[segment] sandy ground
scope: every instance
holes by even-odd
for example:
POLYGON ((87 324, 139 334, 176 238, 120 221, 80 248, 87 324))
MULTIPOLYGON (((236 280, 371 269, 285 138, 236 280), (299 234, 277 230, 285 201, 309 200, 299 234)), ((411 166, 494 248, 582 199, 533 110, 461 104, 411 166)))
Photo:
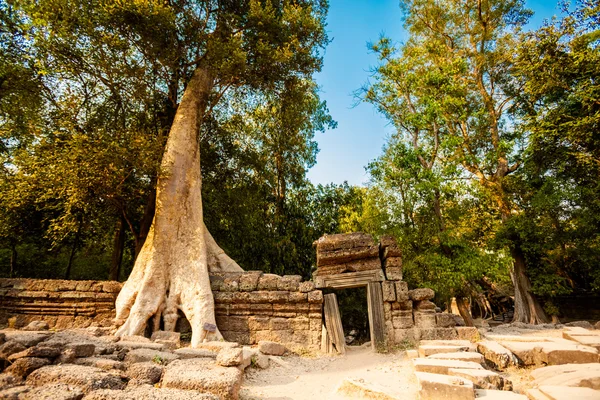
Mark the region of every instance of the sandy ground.
POLYGON ((408 400, 417 398, 417 383, 410 360, 406 357, 404 352, 388 354, 377 354, 368 347, 349 347, 345 356, 321 356, 313 358, 293 356, 281 358, 281 366, 271 362, 271 366, 267 370, 248 369, 245 378, 240 394, 240 400, 255 400, 262 399, 269 400, 344 399, 348 398, 336 394, 336 390, 345 378, 352 378, 362 380, 366 383, 376 385, 384 390, 386 394, 408 400))

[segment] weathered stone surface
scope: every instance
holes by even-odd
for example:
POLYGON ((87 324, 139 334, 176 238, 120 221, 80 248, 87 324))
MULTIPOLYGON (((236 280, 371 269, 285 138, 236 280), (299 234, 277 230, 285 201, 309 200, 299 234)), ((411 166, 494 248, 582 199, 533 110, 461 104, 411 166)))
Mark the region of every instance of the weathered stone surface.
POLYGON ((77 387, 85 393, 99 389, 123 389, 126 385, 123 379, 117 375, 105 372, 97 368, 77 365, 62 365, 58 366, 46 366, 36 370, 29 375, 26 381, 28 385, 35 386, 41 386, 55 382, 59 382, 77 387))
POLYGON ((423 300, 421 301, 414 301, 413 304, 414 309, 420 311, 434 311, 436 307, 434 303, 428 300, 423 300))
POLYGON ((452 314, 446 313, 436 313, 436 323, 438 327, 454 327, 456 326, 456 322, 452 314))
POLYGON ((151 341, 147 342, 138 342, 126 341, 122 340, 117 343, 117 347, 121 348, 134 349, 149 349, 157 351, 165 350, 166 346, 163 344, 152 342, 151 341))
POLYGON ((258 347, 261 353, 268 355, 271 355, 280 356, 284 354, 286 350, 285 346, 279 343, 274 342, 270 341, 261 341, 258 343, 258 347))
POLYGON ((155 341, 156 340, 163 340, 175 342, 178 344, 180 343, 180 335, 182 335, 178 332, 166 331, 154 331, 151 336, 151 340, 155 341))
POLYGON ((90 357, 94 355, 95 351, 95 345, 91 343, 70 343, 65 346, 65 350, 72 350, 76 358, 80 358, 85 357, 90 357))
POLYGON ((308 302, 311 303, 318 303, 322 304, 323 302, 323 295, 322 291, 318 290, 315 290, 308 293, 308 302))
POLYGON ((48 400, 79 400, 83 398, 84 394, 81 389, 62 383, 55 383, 53 384, 46 385, 39 387, 31 388, 26 392, 19 396, 19 400, 37 400, 41 399, 48 400))
POLYGON ((406 312, 402 312, 401 310, 401 314, 392 316, 392 322, 393 328, 398 329, 403 329, 412 328, 414 325, 413 317, 412 312, 408 311, 406 312))
POLYGON ((216 358, 217 364, 226 367, 237 366, 242 363, 243 356, 243 352, 242 348, 227 348, 221 350, 218 354, 216 358))
POLYGON ((585 363, 598 362, 598 350, 592 347, 572 344, 549 342, 521 342, 505 341, 501 343, 512 352, 519 360, 524 365, 556 365, 574 363, 585 363))
POLYGON ((382 282, 382 287, 383 301, 386 302, 392 302, 396 301, 396 291, 394 282, 389 281, 386 281, 382 282))
POLYGON ((429 288, 420 288, 416 289, 413 289, 408 292, 410 300, 415 301, 430 300, 434 298, 435 294, 433 290, 429 288))
POLYGON ((11 341, 15 341, 26 347, 30 347, 34 346, 43 341, 49 338, 51 334, 47 332, 36 332, 12 331, 8 330, 3 332, 5 334, 7 342, 11 341))
POLYGON ((468 351, 470 347, 466 346, 444 345, 419 345, 419 353, 421 357, 426 357, 434 354, 445 353, 451 353, 463 351, 468 351))
POLYGON ((317 252, 326 251, 333 251, 338 250, 373 246, 378 247, 375 243, 373 238, 371 235, 360 232, 353 232, 355 233, 326 235, 323 236, 312 244, 316 246, 317 252))
POLYGON ((37 369, 50 364, 50 360, 45 358, 27 357, 16 359, 8 368, 6 368, 5 372, 11 374, 24 378, 30 374, 37 369))
MULTIPOLYGON (((395 282, 396 290, 396 298, 398 302, 405 302, 409 301, 409 296, 408 294, 409 292, 407 283, 403 281, 397 281, 395 282)), ((411 309, 412 307, 412 301, 411 303, 411 309)))
MULTIPOLYGON (((8 388, 16 386, 23 384, 23 378, 19 376, 17 376, 7 373, 0 373, 0 388, 8 388)), ((2 398, 1 396, 0 399, 2 398)))
POLYGON ((181 348, 174 351, 177 356, 182 359, 199 358, 210 358, 215 359, 217 356, 217 352, 215 351, 204 349, 185 348, 181 348))
POLYGON ((254 356, 252 358, 252 364, 261 369, 265 369, 269 367, 270 363, 270 359, 269 356, 259 352, 254 356))
POLYGON ((414 323, 416 327, 423 329, 430 329, 436 327, 436 318, 435 313, 429 313, 425 312, 415 311, 413 314, 414 323))
POLYGON ((419 397, 423 400, 469 400, 475 398, 474 390, 472 382, 458 377, 452 377, 445 375, 420 372, 415 372, 420 388, 419 397))
POLYGON ((400 257, 389 257, 384 260, 383 265, 386 270, 393 268, 397 268, 401 269, 402 267, 402 258, 400 257))
POLYGON ((238 394, 242 380, 242 373, 238 368, 232 367, 224 367, 216 365, 212 360, 202 359, 191 359, 189 360, 177 360, 170 364, 166 369, 163 377, 162 386, 168 388, 194 390, 211 393, 217 395, 222 399, 238 399, 238 394))
POLYGON ((567 364, 552 366, 548 366, 536 369, 531 372, 531 376, 534 378, 536 385, 557 385, 562 386, 585 387, 597 390, 600 390, 600 363, 588 363, 586 364, 567 364))
POLYGON ((337 393, 348 398, 370 399, 385 400, 399 400, 398 398, 386 393, 386 389, 379 385, 371 383, 367 383, 362 380, 347 378, 345 378, 336 390, 337 393))
POLYGON ((393 246, 397 246, 397 242, 396 238, 390 235, 382 235, 380 238, 380 248, 385 249, 386 247, 393 246))
POLYGON ((442 328, 436 327, 438 328, 434 328, 420 329, 421 334, 420 335, 421 340, 455 340, 458 338, 455 328, 442 328))
POLYGON ((383 259, 387 259, 393 257, 401 258, 402 256, 402 252, 400 248, 397 244, 391 244, 391 245, 383 247, 382 249, 382 253, 383 259))
POLYGON ((215 352, 217 352, 217 353, 223 349, 240 347, 239 343, 233 342, 211 341, 210 342, 206 342, 198 344, 196 347, 198 349, 203 349, 215 352))
POLYGON ((590 322, 586 321, 574 321, 572 322, 571 322, 564 324, 567 327, 578 327, 587 329, 592 330, 594 329, 594 327, 590 322))
POLYGON ((447 373, 451 376, 457 376, 468 380, 472 382, 474 386, 474 388, 481 389, 512 390, 512 383, 495 372, 480 368, 476 369, 454 368, 450 368, 447 373))
POLYGON ((475 389, 476 398, 482 398, 485 400, 526 400, 529 398, 524 395, 509 391, 496 390, 486 389, 475 389))
POLYGON ((240 276, 239 283, 239 290, 245 292, 249 292, 257 290, 259 280, 262 274, 262 271, 247 271, 240 276))
POLYGON ((48 330, 49 328, 49 324, 45 321, 35 320, 30 322, 27 326, 23 327, 22 330, 27 331, 39 331, 48 330))
POLYGON ((432 354, 426 358, 433 359, 439 359, 454 360, 474 362, 484 366, 485 360, 482 354, 476 352, 464 351, 463 352, 443 353, 432 354))
POLYGON ((581 400, 598 400, 600 397, 600 391, 588 388, 578 387, 552 386, 550 385, 539 386, 539 391, 552 400, 570 400, 574 399, 581 400))
MULTIPOLYGON (((157 364, 153 362, 143 362, 141 363, 135 363, 128 366, 126 373, 128 377, 132 380, 134 380, 136 385, 145 384, 154 384, 160 381, 164 370, 162 366, 157 364)), ((131 380, 129 384, 131 385, 131 380)))
POLYGON ((225 277, 220 290, 224 292, 237 292, 239 289, 239 283, 240 275, 236 274, 235 275, 227 276, 225 277))
POLYGON ((477 351, 483 355, 487 362, 488 362, 495 368, 499 370, 503 370, 512 365, 517 365, 517 360, 511 351, 494 341, 484 340, 477 343, 477 351))
POLYGON ((273 274, 264 274, 260 276, 257 286, 258 291, 263 290, 278 290, 279 282, 281 279, 281 277, 277 275, 273 274))
POLYGON ((31 347, 27 349, 17 353, 12 354, 7 359, 12 362, 20 358, 29 357, 49 358, 52 359, 58 357, 60 354, 60 350, 56 348, 51 347, 47 347, 38 345, 38 346, 31 347))
POLYGON ((302 281, 302 277, 299 275, 284 275, 281 279, 278 284, 278 290, 285 291, 293 292, 298 291, 300 282, 302 281))
POLYGON ((74 360, 74 364, 95 367, 107 371, 114 369, 115 370, 125 370, 125 364, 120 361, 106 358, 98 357, 88 357, 84 358, 79 358, 74 360))
POLYGON ((30 388, 26 386, 15 386, 17 387, 6 388, 0 387, 0 399, 5 400, 18 400, 20 395, 21 396, 27 392, 30 388))
POLYGON ((179 358, 178 354, 153 350, 151 349, 140 348, 129 351, 125 357, 124 361, 127 363, 154 362, 158 364, 166 365, 175 360, 179 358))
POLYGON ((389 267, 385 268, 385 273, 387 280, 392 281, 401 281, 403 277, 403 275, 402 268, 398 267, 389 267))
POLYGON ((315 276, 326 276, 346 273, 366 271, 377 270, 381 271, 381 263, 378 257, 374 257, 370 258, 365 258, 321 266, 318 267, 315 276))
POLYGON ((418 358, 412 361, 416 371, 440 374, 448 374, 449 369, 476 369, 483 370, 481 364, 475 362, 447 359, 422 358, 418 358))
POLYGON ((315 283, 312 281, 304 281, 306 282, 301 282, 299 285, 299 291, 303 293, 307 293, 312 291, 315 290, 315 283))
MULTIPOLYGON (((480 340, 480 335, 478 330, 476 327, 456 326, 455 329, 457 331, 458 339, 463 340, 468 340, 472 342, 476 342, 480 340)), ((456 322, 456 316, 453 314, 448 314, 454 317, 454 318, 456 322)))
POLYGON ((129 387, 125 391, 117 390, 111 390, 107 389, 94 391, 85 396, 84 400, 220 400, 220 397, 212 394, 196 392, 196 391, 161 388, 157 388, 149 385, 141 385, 143 386, 129 387))

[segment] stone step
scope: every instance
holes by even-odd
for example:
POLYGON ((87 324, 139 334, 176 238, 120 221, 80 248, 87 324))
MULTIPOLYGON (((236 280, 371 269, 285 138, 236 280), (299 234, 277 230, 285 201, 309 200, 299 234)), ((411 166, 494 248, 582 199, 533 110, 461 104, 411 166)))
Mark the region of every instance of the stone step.
POLYGON ((431 359, 439 359, 454 360, 475 362, 482 365, 484 364, 485 360, 482 354, 475 352, 454 352, 452 353, 440 353, 431 355, 426 358, 431 359))
POLYGON ((600 351, 600 335, 571 335, 567 332, 563 332, 563 338, 574 341, 582 345, 593 347, 600 351))
POLYGON ((588 387, 596 390, 600 390, 600 363, 589 363, 585 364, 566 364, 554 366, 548 366, 534 370, 531 374, 538 386, 543 385, 552 385, 578 387, 588 387))
POLYGON ((518 361, 511 351, 494 341, 488 340, 484 340, 477 343, 477 350, 484 356, 485 360, 495 368, 499 370, 504 370, 510 366, 516 365, 518 361))
POLYGON ((397 397, 386 393, 386 389, 376 384, 368 383, 364 382, 361 380, 345 378, 335 392, 349 398, 371 399, 384 400, 401 400, 397 397))
POLYGON ((533 388, 531 389, 527 389, 526 394, 527 398, 530 400, 549 400, 551 399, 544 394, 537 388, 533 388))
POLYGON ((592 347, 575 344, 566 344, 551 342, 516 342, 506 341, 501 344, 508 349, 518 358, 520 363, 524 365, 557 365, 573 363, 577 364, 599 362, 598 350, 592 347))
POLYGON ((454 346, 467 347, 469 352, 470 351, 476 352, 477 345, 467 340, 422 340, 418 343, 421 345, 432 346, 454 346))
POLYGON ((422 357, 426 357, 434 354, 445 353, 450 353, 462 351, 468 351, 470 346, 455 346, 433 345, 419 345, 419 355, 422 357))
POLYGON ((547 386, 540 386, 539 391, 545 395, 551 400, 596 400, 600 399, 600 391, 584 387, 577 387, 557 386, 549 385, 547 386))
POLYGON ((476 398, 483 398, 486 400, 527 400, 527 397, 524 395, 516 393, 509 391, 498 390, 482 389, 476 389, 475 392, 476 398))
POLYGON ((419 399, 424 400, 471 400, 475 398, 475 394, 472 382, 458 377, 453 377, 445 375, 422 372, 416 372, 415 374, 419 383, 419 399))
POLYGON ((503 378, 502 376, 495 372, 483 369, 462 369, 450 368, 448 371, 448 375, 453 376, 457 376, 471 381, 476 389, 484 389, 503 390, 505 391, 512 390, 512 383, 508 380, 503 378))
POLYGON ((457 369, 479 369, 483 370, 483 368, 480 364, 472 362, 455 360, 434 359, 426 358, 419 358, 413 360, 413 364, 416 371, 421 372, 425 372, 439 374, 448 374, 448 370, 452 368, 457 369))

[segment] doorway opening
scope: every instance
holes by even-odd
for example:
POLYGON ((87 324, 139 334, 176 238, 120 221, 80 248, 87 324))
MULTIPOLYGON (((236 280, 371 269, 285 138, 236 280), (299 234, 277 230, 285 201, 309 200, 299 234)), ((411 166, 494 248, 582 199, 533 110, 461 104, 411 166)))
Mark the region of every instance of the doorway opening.
POLYGON ((335 293, 337 298, 340 315, 343 328, 345 342, 346 346, 359 346, 371 340, 370 335, 370 331, 368 311, 367 292, 366 287, 360 287, 334 290, 330 289, 324 290, 324 294, 335 293))

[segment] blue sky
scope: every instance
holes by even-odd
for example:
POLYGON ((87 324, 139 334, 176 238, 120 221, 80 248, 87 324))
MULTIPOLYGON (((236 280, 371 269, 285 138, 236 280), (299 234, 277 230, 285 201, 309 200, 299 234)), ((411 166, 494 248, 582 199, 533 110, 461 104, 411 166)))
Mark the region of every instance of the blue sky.
MULTIPOLYGON (((341 183, 345 180, 354 185, 363 184, 369 179, 364 167, 379 155, 387 137, 394 129, 380 116, 370 104, 356 104, 353 93, 368 81, 370 74, 369 70, 376 64, 376 57, 367 50, 367 42, 377 40, 382 33, 399 43, 407 38, 402 26, 402 18, 398 0, 330 0, 327 31, 332 42, 326 49, 323 71, 316 75, 316 79, 321 88, 321 98, 326 100, 331 115, 338 123, 338 127, 316 135, 320 151, 317 157, 317 163, 308 173, 308 177, 314 184, 341 183)), ((526 6, 536 12, 529 25, 533 28, 540 26, 544 19, 559 13, 556 0, 526 0, 526 6)))

